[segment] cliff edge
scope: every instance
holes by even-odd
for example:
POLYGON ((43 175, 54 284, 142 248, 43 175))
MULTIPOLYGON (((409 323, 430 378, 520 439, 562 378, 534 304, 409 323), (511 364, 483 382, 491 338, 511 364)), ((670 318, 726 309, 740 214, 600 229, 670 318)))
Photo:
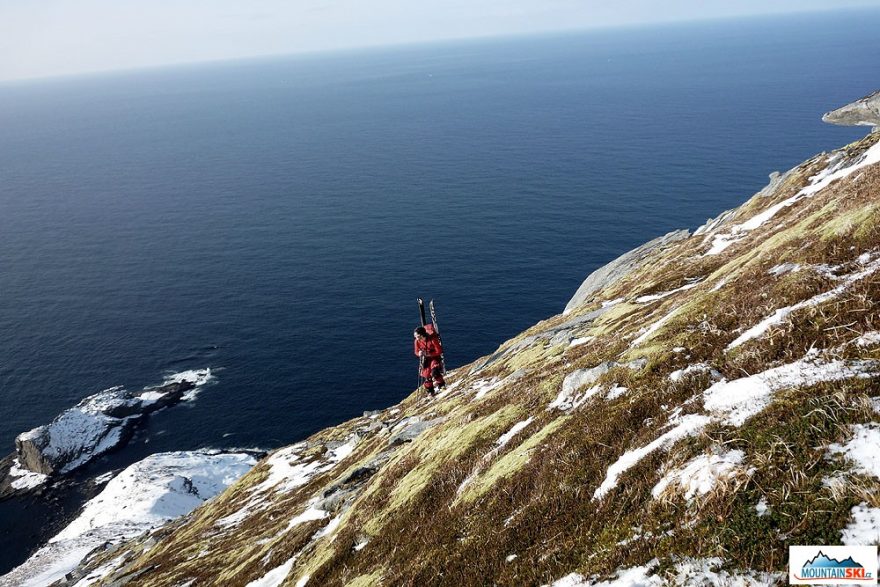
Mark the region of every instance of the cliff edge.
POLYGON ((879 91, 854 102, 824 114, 822 120, 827 123, 845 126, 871 126, 876 127, 880 126, 880 91, 879 91))
POLYGON ((618 580, 614 585, 762 585, 786 582, 789 545, 880 543, 880 383, 880 134, 875 133, 833 152, 820 154, 774 179, 765 190, 691 234, 675 233, 630 254, 585 283, 565 310, 501 345, 497 351, 449 374, 449 388, 434 400, 416 392, 396 406, 326 429, 302 442, 275 451, 231 487, 180 520, 93 553, 65 584, 178 586, 183 585, 586 585, 618 580))

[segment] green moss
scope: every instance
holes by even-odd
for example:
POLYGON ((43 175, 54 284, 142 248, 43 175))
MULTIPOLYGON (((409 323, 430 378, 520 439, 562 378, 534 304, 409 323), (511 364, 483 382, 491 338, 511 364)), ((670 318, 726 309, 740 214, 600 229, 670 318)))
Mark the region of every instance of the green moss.
POLYGON ((472 501, 492 488, 500 480, 514 474, 522 468, 529 460, 533 451, 538 450, 547 437, 554 432, 567 421, 568 417, 564 416, 556 419, 527 439, 517 447, 512 449, 495 463, 492 467, 469 485, 460 497, 461 501, 467 502, 472 501))
POLYGON ((400 508, 413 499, 430 484, 435 473, 448 461, 456 459, 484 437, 490 429, 498 432, 513 423, 521 414, 521 409, 514 405, 508 405, 485 417, 477 419, 461 426, 445 426, 436 432, 426 433, 416 441, 413 448, 420 453, 420 461, 412 470, 396 483, 387 500, 387 505, 382 512, 373 517, 365 527, 366 531, 373 535, 378 534, 383 524, 383 519, 390 513, 400 508))
POLYGON ((655 360, 667 352, 667 345, 663 344, 654 344, 652 345, 640 345, 637 347, 626 351, 624 355, 621 356, 621 360, 625 362, 643 358, 648 359, 649 363, 655 360))
POLYGON ((539 396, 547 401, 550 401, 557 396, 565 376, 561 373, 557 373, 555 374, 546 376, 538 385, 536 389, 539 396))
POLYGON ((618 321, 642 309, 641 306, 628 302, 620 302, 612 307, 598 318, 592 329, 588 331, 588 335, 599 336, 610 333, 616 328, 618 321))
POLYGON ((384 573, 384 570, 378 570, 369 574, 361 575, 350 581, 346 587, 372 587, 376 585, 380 585, 382 582, 382 577, 384 573))
POLYGON ((541 363, 549 356, 554 356, 561 353, 554 353, 554 348, 546 348, 543 341, 538 341, 532 346, 520 351, 505 359, 504 363, 512 370, 528 367, 536 363, 541 363))
POLYGON ((877 212, 880 208, 880 204, 873 203, 868 205, 854 209, 838 215, 823 225, 821 233, 821 239, 827 241, 833 239, 854 235, 858 237, 866 235, 877 223, 877 212))

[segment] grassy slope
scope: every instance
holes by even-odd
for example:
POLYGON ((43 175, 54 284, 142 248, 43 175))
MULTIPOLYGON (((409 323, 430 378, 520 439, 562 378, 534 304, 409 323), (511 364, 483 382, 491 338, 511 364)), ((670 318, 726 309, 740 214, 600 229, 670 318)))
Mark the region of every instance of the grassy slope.
MULTIPOLYGON (((726 568, 784 572, 789 544, 839 543, 853 506, 863 502, 880 507, 879 479, 854 473, 846 460, 828 457, 827 445, 850 438, 852 424, 877 421, 878 379, 855 378, 774 392, 772 404, 737 428, 717 418, 699 432, 648 454, 620 477, 617 486, 601 499, 592 499, 611 466, 626 451, 648 445, 685 414, 706 414, 702 394, 713 382, 707 371, 671 381, 670 372, 703 362, 730 380, 796 361, 814 347, 827 359, 880 358, 880 345, 860 346, 851 343, 863 333, 879 330, 880 272, 855 282, 835 299, 796 312, 763 335, 726 353, 725 347, 743 331, 780 309, 834 288, 839 282, 814 266, 836 266, 836 276, 858 270, 855 258, 880 248, 880 163, 864 169, 791 206, 718 255, 704 256, 713 236, 694 236, 653 254, 636 271, 607 288, 569 315, 550 318, 500 347, 498 352, 452 373, 453 390, 431 402, 418 392, 377 416, 356 419, 317 434, 285 458, 296 465, 326 463, 329 468, 289 491, 253 490, 268 474, 272 461, 265 461, 230 489, 178 523, 93 558, 91 568, 114 560, 118 571, 106 578, 141 585, 179 585, 195 578, 197 584, 244 585, 297 556, 284 583, 292 586, 308 574, 310 585, 535 585, 548 583, 574 571, 603 576, 659 557, 657 572, 666 577, 680 557, 722 557, 726 568), (719 450, 743 450, 744 462, 706 494, 687 501, 675 488, 657 500, 651 494, 664 472, 719 450), (568 374, 607 361, 620 362, 598 378, 604 388, 574 410, 547 409, 568 374), (388 445, 409 416, 432 424, 411 442, 388 445), (562 325, 622 296, 627 299, 595 319, 558 330, 562 325), (700 285, 653 302, 635 303, 636 297, 677 289, 691 278, 702 278, 700 285), (290 527, 290 521, 311 502, 329 516, 290 527), (333 465, 331 450, 356 434, 360 438, 353 452, 333 465), (672 317, 640 344, 632 346, 636 335, 673 311, 672 317), (249 515, 236 526, 216 523, 250 503, 249 515), (534 419, 501 448, 495 442, 517 422, 534 419), (780 263, 797 263, 806 268, 776 276, 767 271, 780 263), (606 400, 604 391, 614 384, 628 388, 621 396, 606 400), (476 400, 476 391, 495 379, 502 383, 476 400), (584 345, 568 346, 573 338, 595 336, 584 345), (754 507, 762 499, 770 509, 761 517, 754 507), (339 526, 321 537, 321 530, 333 519, 339 526), (621 365, 640 358, 646 361, 640 369, 621 365), (822 481, 838 477, 832 488, 822 481)), ((716 232, 723 232, 797 193, 828 164, 822 154, 799 166, 774 193, 748 201, 716 232)), ((880 138, 876 133, 840 151, 852 160, 880 138)))

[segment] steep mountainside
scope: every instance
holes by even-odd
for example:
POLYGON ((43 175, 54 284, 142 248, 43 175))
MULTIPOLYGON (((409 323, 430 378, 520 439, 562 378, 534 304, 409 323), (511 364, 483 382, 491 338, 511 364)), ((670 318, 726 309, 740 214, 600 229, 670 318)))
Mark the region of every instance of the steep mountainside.
POLYGON ((68 584, 90 583, 162 586, 199 585, 578 585, 616 578, 621 585, 700 584, 758 585, 785 580, 789 544, 880 543, 880 314, 880 132, 836 151, 820 154, 782 175, 740 207, 709 222, 690 236, 677 232, 619 260, 585 282, 564 313, 545 320, 484 357, 449 374, 450 388, 434 400, 417 391, 398 405, 325 430, 303 442, 274 452, 225 492, 182 519, 132 541, 94 553, 68 584))

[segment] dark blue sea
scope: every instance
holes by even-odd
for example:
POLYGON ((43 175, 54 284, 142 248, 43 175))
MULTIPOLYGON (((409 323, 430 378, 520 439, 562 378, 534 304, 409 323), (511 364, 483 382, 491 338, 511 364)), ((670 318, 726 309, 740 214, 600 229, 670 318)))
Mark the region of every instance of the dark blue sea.
MULTIPOLYGON (((84 476, 129 464, 153 452, 204 447, 276 447, 408 396, 418 383, 410 332, 418 323, 416 297, 434 298, 450 366, 468 363, 539 320, 560 312, 587 273, 638 244, 675 228, 690 227, 741 203, 766 184, 768 174, 858 138, 867 131, 823 125, 820 114, 875 90, 880 82, 880 10, 700 23, 267 59, 0 84, 0 451, 12 452, 14 435, 47 422, 85 396, 116 384, 135 389, 160 382, 164 373, 210 366, 219 379, 194 402, 157 413, 127 447, 87 469, 84 476)), ((75 498, 51 504, 14 501, 0 503, 0 574, 19 562, 79 505, 75 498)))

